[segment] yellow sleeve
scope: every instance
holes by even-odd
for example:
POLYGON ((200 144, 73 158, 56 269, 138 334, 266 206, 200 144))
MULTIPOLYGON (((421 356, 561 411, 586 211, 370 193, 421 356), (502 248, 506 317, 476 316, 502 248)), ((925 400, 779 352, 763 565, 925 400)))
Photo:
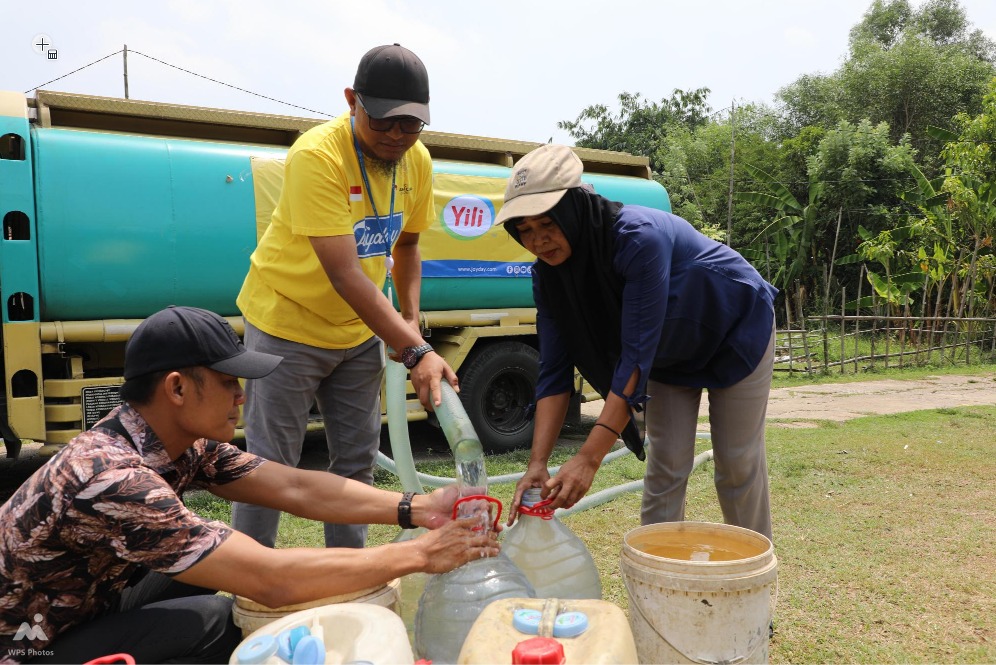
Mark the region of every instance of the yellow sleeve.
POLYGON ((403 231, 413 233, 419 233, 429 228, 435 220, 434 196, 433 192, 431 159, 423 143, 419 142, 412 148, 419 151, 413 161, 415 165, 416 181, 412 206, 406 220, 403 231))
POLYGON ((340 166, 329 156, 314 150, 302 150, 294 153, 287 161, 282 196, 286 198, 291 230, 294 235, 315 236, 330 236, 353 235, 353 221, 349 203, 347 178, 340 166))

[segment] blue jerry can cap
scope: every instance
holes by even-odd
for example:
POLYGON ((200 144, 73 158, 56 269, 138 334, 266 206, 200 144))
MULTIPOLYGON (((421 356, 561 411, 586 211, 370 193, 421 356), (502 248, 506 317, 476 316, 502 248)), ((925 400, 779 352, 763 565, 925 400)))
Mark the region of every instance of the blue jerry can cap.
POLYGON ((264 634, 253 638, 247 641, 239 647, 236 653, 236 659, 239 664, 244 665, 256 665, 264 662, 271 656, 277 652, 277 642, 274 636, 264 634))
POLYGON ((586 613, 574 611, 558 614, 555 620, 553 630, 553 636, 557 638, 568 638, 577 636, 586 631, 589 625, 589 620, 586 613))
POLYGON ((309 634, 301 638, 294 650, 292 661, 293 665, 323 665, 326 661, 326 651, 323 641, 319 638, 309 634))
POLYGON ((516 609, 513 614, 513 627, 521 633, 534 635, 538 634, 539 626, 543 615, 540 611, 532 609, 516 609))

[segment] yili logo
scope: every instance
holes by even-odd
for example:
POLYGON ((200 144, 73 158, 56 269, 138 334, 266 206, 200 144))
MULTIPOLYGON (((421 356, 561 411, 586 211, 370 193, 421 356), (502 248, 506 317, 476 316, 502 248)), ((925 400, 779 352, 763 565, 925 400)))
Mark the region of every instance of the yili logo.
POLYGON ((446 228, 451 234, 464 238, 474 238, 482 236, 492 228, 495 215, 493 204, 486 198, 475 196, 464 195, 455 197, 445 204, 442 213, 442 219, 446 228))

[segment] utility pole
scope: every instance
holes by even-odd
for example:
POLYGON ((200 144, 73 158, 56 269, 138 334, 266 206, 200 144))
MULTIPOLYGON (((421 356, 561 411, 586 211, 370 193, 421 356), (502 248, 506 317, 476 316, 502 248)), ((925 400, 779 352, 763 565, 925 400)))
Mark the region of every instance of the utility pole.
POLYGON ((731 138, 730 177, 728 199, 728 212, 727 245, 732 247, 732 217, 733 199, 734 177, 735 138, 735 99, 731 104, 730 116, 731 138))
POLYGON ((129 99, 128 75, 127 60, 127 55, 128 51, 126 43, 123 50, 123 66, 124 88, 124 98, 129 99))

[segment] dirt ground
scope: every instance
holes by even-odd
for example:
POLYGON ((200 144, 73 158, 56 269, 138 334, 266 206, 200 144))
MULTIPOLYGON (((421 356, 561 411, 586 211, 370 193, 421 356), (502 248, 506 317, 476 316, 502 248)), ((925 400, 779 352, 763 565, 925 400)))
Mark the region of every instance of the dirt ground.
MULTIPOLYGON (((899 380, 888 379, 837 384, 829 383, 775 389, 770 393, 767 416, 773 426, 796 427, 815 427, 817 422, 823 420, 842 421, 867 415, 890 414, 908 411, 975 405, 996 405, 996 373, 969 376, 949 375, 929 376, 921 379, 899 380)), ((0 502, 5 501, 13 491, 46 460, 39 453, 41 444, 26 444, 19 459, 15 461, 0 458, 0 502)), ((582 415, 593 420, 600 413, 603 403, 598 401, 582 405, 582 415)), ((319 449, 314 468, 323 468, 328 462, 323 450, 319 449)), ((708 417, 708 395, 702 401, 700 416, 708 417)), ((416 428, 412 428, 412 447, 420 447, 416 428)), ((423 445, 439 447, 438 432, 434 440, 423 445)), ((699 429, 708 430, 708 423, 702 422, 699 429)), ((578 443, 575 436, 571 443, 578 443)))
MULTIPOLYGON (((950 375, 928 376, 920 379, 898 380, 891 379, 846 383, 828 383, 773 389, 768 400, 767 418, 773 426, 796 427, 816 427, 816 421, 843 421, 869 415, 884 415, 910 411, 976 405, 996 405, 996 373, 970 376, 950 375)), ((601 409, 602 401, 582 405, 582 412, 589 416, 597 416, 601 409)), ((708 398, 705 394, 700 409, 700 417, 708 417, 708 398)), ((708 423, 701 423, 700 429, 708 429, 708 423)))

